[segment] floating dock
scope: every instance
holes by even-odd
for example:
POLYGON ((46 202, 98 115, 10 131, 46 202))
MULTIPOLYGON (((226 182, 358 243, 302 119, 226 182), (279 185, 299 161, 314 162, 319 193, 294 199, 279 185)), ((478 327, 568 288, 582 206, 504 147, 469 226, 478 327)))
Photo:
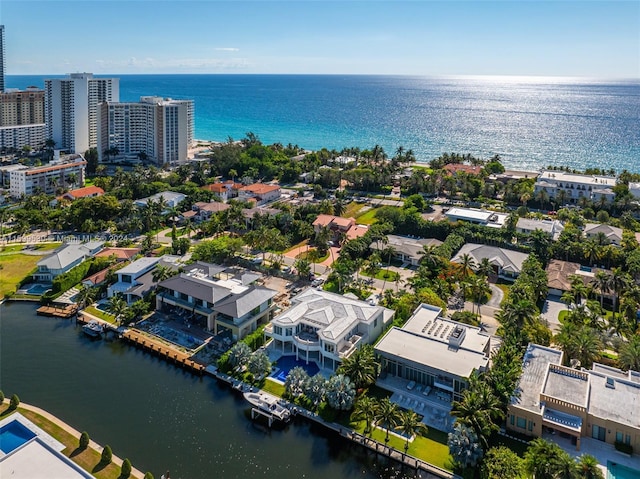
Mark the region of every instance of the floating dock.
POLYGON ((42 306, 37 309, 37 315, 65 318, 69 318, 76 314, 78 310, 77 305, 73 304, 62 306, 48 305, 42 306))

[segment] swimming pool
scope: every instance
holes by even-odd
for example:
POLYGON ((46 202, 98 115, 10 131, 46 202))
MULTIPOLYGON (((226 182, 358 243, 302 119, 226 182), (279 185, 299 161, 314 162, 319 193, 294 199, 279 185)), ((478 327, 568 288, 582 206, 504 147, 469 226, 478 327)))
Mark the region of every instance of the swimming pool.
POLYGON ((42 284, 35 284, 28 289, 28 294, 37 295, 41 295, 50 290, 51 286, 46 285, 42 284))
POLYGON ((607 464, 607 479, 638 479, 640 476, 640 471, 636 470, 614 462, 608 461, 607 464))
POLYGON ((290 370, 297 366, 302 367, 311 377, 319 372, 319 368, 315 362, 310 362, 307 364, 303 361, 296 360, 295 356, 283 356, 276 361, 275 366, 279 369, 270 376, 279 381, 284 383, 288 375, 290 370))
POLYGON ((36 436, 36 434, 23 425, 19 421, 14 420, 5 425, 0 428, 0 451, 6 454, 10 453, 36 436))

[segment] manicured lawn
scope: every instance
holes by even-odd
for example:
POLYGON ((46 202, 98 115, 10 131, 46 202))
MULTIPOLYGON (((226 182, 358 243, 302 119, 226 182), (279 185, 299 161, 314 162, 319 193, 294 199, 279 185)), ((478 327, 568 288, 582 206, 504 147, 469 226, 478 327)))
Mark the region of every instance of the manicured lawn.
POLYGON ((284 385, 267 378, 261 388, 263 390, 279 397, 281 397, 285 394, 285 389, 284 385))
MULTIPOLYGON (((375 278, 384 281, 384 280, 392 282, 400 275, 396 272, 385 269, 382 269, 376 273, 375 278)), ((360 275, 371 277, 371 276, 364 271, 360 271, 360 275)))
POLYGON ((103 311, 93 306, 89 306, 84 309, 87 313, 99 318, 112 324, 115 324, 115 317, 111 314, 103 311))
MULTIPOLYGON (((447 443, 447 437, 446 433, 433 429, 429 429, 426 436, 417 435, 409 444, 408 454, 441 468, 451 471, 453 470, 452 461, 447 443)), ((403 453, 406 442, 406 440, 392 433, 389 436, 388 445, 403 453)), ((370 436, 384 445, 385 442, 386 430, 375 427, 370 436)), ((354 429, 362 434, 365 426, 364 420, 359 422, 350 424, 354 429)))
POLYGON ((329 252, 328 250, 326 254, 319 257, 313 257, 313 255, 309 256, 309 252, 314 250, 309 250, 303 252, 296 256, 296 259, 306 259, 312 263, 321 263, 326 260, 329 256, 329 252))
POLYGON ((0 273, 0 299, 9 293, 15 292, 18 284, 36 268, 37 262, 41 260, 43 256, 33 256, 20 253, 0 253, 0 262, 2 269, 0 273))
POLYGON ((563 310, 558 313, 558 320, 561 322, 563 322, 569 312, 568 310, 563 310))
POLYGON ((377 218, 375 216, 376 212, 379 208, 372 208, 361 215, 357 217, 357 223, 369 225, 374 223, 377 222, 377 218))
POLYGON ((341 216, 347 218, 352 217, 356 217, 358 213, 363 207, 365 205, 355 202, 356 201, 349 203, 346 207, 341 216))
MULTIPOLYGON (((89 472, 99 479, 117 479, 121 477, 121 472, 120 467, 112 463, 106 465, 101 463, 101 453, 93 449, 89 448, 83 451, 78 450, 79 438, 71 434, 42 416, 36 413, 19 407, 18 411, 24 416, 57 440, 66 446, 62 453, 85 470, 89 472)), ((7 404, 0 407, 0 417, 4 417, 11 413, 7 404)))

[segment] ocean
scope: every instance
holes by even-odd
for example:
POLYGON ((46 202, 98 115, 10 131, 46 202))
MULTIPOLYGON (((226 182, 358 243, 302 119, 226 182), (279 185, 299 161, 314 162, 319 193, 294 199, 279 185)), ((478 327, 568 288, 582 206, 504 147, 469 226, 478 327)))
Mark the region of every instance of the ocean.
MULTIPOLYGON (((589 167, 636 171, 640 171, 640 81, 601 82, 571 79, 487 77, 428 78, 424 77, 318 75, 112 75, 120 77, 120 101, 137 101, 142 94, 195 99, 195 138, 220 141, 243 138, 247 132, 253 132, 265 143, 292 143, 308 149, 358 147, 365 149, 380 144, 390 156, 400 146, 413 150, 418 161, 429 161, 445 152, 469 153, 486 159, 498 153, 508 168, 534 170, 550 165, 582 169, 589 167)), ((7 87, 24 88, 31 85, 43 87, 46 76, 7 76, 7 87)))

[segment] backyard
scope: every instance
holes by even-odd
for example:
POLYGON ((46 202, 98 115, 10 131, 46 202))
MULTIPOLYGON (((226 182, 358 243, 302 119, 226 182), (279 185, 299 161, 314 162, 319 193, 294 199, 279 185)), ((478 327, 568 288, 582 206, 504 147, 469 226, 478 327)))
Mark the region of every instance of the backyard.
MULTIPOLYGON (((0 263, 2 270, 0 277, 0 299, 5 297, 7 294, 14 293, 20 283, 25 277, 29 276, 36 266, 37 262, 45 256, 26 254, 22 252, 24 245, 11 245, 3 247, 0 253, 0 263)), ((31 251, 50 251, 60 246, 60 243, 53 243, 49 244, 39 244, 31 251)))

